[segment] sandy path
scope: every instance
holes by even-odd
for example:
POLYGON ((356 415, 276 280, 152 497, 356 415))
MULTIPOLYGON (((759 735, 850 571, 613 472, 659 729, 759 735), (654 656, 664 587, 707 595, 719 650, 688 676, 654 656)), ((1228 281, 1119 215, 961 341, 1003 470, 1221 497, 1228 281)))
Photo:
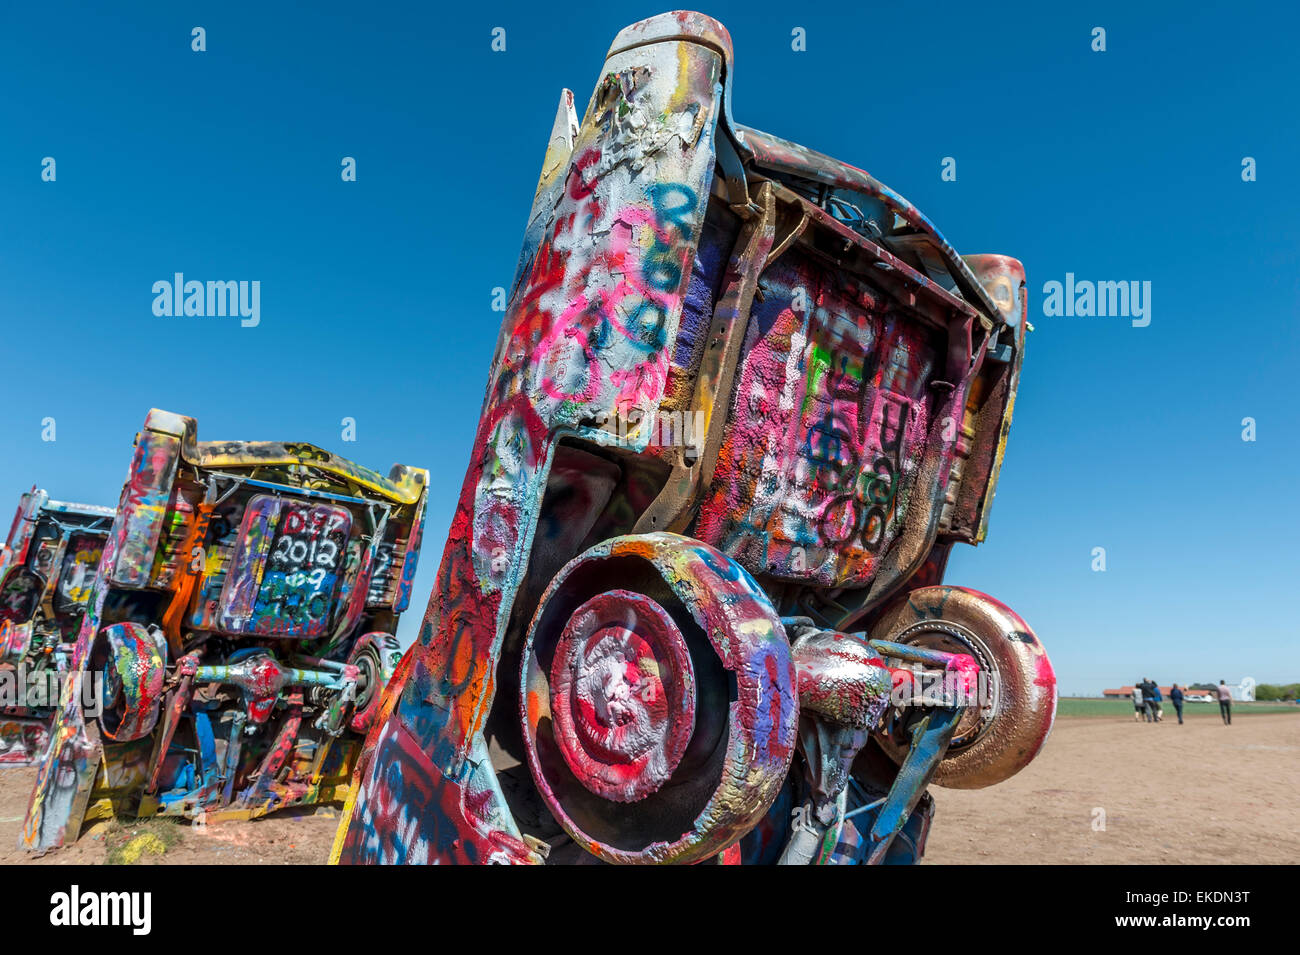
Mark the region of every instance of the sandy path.
MULTIPOLYGON (((933 788, 937 811, 926 863, 1182 863, 1237 862, 1293 863, 1300 859, 1300 713, 1239 717, 1231 728, 1222 726, 1216 713, 1189 717, 1187 723, 1138 724, 1108 716, 1060 719, 1044 752, 1025 771, 1005 783, 980 792, 933 788), (1105 809, 1105 830, 1094 829, 1095 809, 1105 809)), ((300 864, 326 861, 337 824, 337 807, 322 807, 314 813, 295 817, 281 814, 251 823, 229 823, 200 830, 178 826, 179 838, 159 858, 143 852, 142 860, 181 864, 300 864)), ((32 861, 15 847, 35 769, 0 770, 0 865, 32 861)), ((72 846, 34 861, 44 864, 104 863, 109 841, 119 846, 136 836, 130 828, 114 831, 99 827, 72 846)))
POLYGON ((1254 715, 1238 717, 1230 728, 1222 725, 1217 713, 1192 716, 1180 727, 1170 713, 1162 724, 1136 724, 1126 718, 1086 717, 1059 720, 1043 753, 1018 776, 984 791, 962 791, 933 787, 937 810, 927 852, 926 863, 1294 863, 1300 860, 1300 714, 1254 715), (1094 830, 1094 809, 1105 810, 1105 831, 1094 830))
POLYGON ((100 864, 106 861, 110 842, 122 847, 138 834, 156 831, 153 827, 166 826, 178 837, 159 857, 144 849, 140 854, 141 861, 174 864, 305 864, 326 862, 338 823, 340 806, 322 806, 295 816, 282 813, 251 822, 231 822, 198 829, 158 820, 139 828, 102 825, 91 828, 73 845, 35 859, 16 848, 22 820, 36 773, 34 767, 0 771, 0 866, 25 863, 50 864, 100 864))

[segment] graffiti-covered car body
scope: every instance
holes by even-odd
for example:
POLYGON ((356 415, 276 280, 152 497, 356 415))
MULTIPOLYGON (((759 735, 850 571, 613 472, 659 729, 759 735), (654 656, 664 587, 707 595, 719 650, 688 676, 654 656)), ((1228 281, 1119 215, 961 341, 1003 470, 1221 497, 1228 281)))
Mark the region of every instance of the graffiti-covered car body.
POLYGON ((251 818, 284 807, 343 799, 365 732, 377 712, 382 689, 400 657, 395 635, 398 616, 407 607, 420 546, 428 473, 397 464, 386 477, 309 444, 262 442, 198 442, 194 419, 153 409, 135 440, 134 455, 69 665, 69 702, 60 709, 27 813, 20 844, 38 852, 76 839, 84 821, 110 815, 251 818))
POLYGON ((64 673, 95 578, 104 542, 115 514, 112 508, 52 500, 46 491, 34 487, 22 495, 6 541, 0 547, 0 678, 5 699, 0 705, 0 766, 26 765, 40 758, 48 742, 49 729, 59 698, 64 673))
POLYGON ((684 11, 643 20, 618 34, 581 123, 566 89, 553 127, 487 389, 483 416, 420 637, 388 688, 335 843, 335 862, 912 862, 921 855, 932 812, 926 785, 987 786, 1021 769, 1043 745, 1055 712, 1055 679, 1043 648, 1019 616, 981 593, 940 584, 950 546, 983 539, 1007 435, 1026 335, 1023 267, 1007 256, 958 256, 923 214, 865 172, 731 120, 731 39, 716 20, 684 11))

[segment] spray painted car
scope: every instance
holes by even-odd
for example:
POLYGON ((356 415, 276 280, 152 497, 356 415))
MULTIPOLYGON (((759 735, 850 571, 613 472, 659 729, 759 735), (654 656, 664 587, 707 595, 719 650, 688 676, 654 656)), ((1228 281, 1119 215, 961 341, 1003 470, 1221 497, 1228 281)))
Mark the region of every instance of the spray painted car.
POLYGON ((428 473, 396 464, 387 478, 311 445, 267 442, 198 442, 194 420, 154 409, 136 439, 133 459, 69 664, 69 681, 84 683, 59 712, 24 824, 21 845, 39 852, 76 839, 85 821, 112 815, 250 819, 280 808, 343 799, 366 731, 377 713, 383 687, 401 656, 394 635, 399 614, 408 606, 421 538, 428 473))
POLYGON ((983 539, 1010 420, 1027 331, 1022 265, 1002 255, 958 256, 923 214, 865 172, 731 119, 732 45, 722 25, 696 13, 670 13, 635 24, 618 34, 581 123, 564 91, 541 174, 467 472, 424 625, 386 694, 333 850, 336 862, 909 863, 922 854, 932 812, 928 783, 974 788, 1006 779, 1039 752, 1055 715, 1055 678, 1042 646, 1018 615, 986 595, 941 583, 950 547, 983 539))
POLYGON ((57 707, 64 673, 96 575, 102 549, 114 516, 114 509, 52 500, 46 491, 33 487, 20 501, 8 538, 0 548, 0 713, 0 766, 27 765, 39 759, 48 745, 50 725, 57 707))

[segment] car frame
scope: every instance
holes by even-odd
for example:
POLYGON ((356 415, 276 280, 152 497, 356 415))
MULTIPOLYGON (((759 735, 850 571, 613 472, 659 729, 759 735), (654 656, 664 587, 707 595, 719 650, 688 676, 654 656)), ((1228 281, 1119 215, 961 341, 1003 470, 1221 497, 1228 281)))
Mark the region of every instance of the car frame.
POLYGON ((921 856, 933 811, 926 785, 989 786, 1024 768, 1045 742, 1055 714, 1056 680, 1044 649, 1022 618, 990 596, 941 583, 951 546, 984 539, 1012 413, 1028 328, 1023 266, 1005 255, 960 256, 918 209, 864 171, 732 120, 734 59, 726 29, 703 14, 676 11, 633 24, 617 35, 581 122, 566 89, 553 125, 467 471, 420 637, 403 659, 366 746, 332 856, 337 863, 911 863, 921 856))
POLYGON ((102 550, 115 513, 112 508, 53 500, 46 491, 35 487, 22 495, 6 541, 0 547, 0 671, 12 680, 13 703, 0 706, 0 767, 29 765, 40 759, 48 746, 50 729, 62 689, 62 680, 93 584, 102 550))
POLYGON ((428 478, 424 470, 396 464, 386 477, 307 443, 198 441, 194 419, 154 409, 135 439, 134 455, 69 664, 67 687, 25 819, 19 846, 38 853, 75 840, 86 821, 112 817, 174 817, 205 821, 257 817, 277 809, 343 799, 360 746, 400 654, 395 634, 398 617, 408 604, 422 536, 428 478))

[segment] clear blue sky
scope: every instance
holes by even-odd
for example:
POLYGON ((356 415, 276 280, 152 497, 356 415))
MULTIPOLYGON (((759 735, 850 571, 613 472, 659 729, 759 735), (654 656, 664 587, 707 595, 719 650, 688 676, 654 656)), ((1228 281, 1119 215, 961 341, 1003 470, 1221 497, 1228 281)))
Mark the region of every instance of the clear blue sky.
MULTIPOLYGON (((555 11, 546 4, 457 5, 189 3, 69 4, 8 4, 0 25, 0 507, 35 481, 60 498, 115 502, 134 434, 151 405, 197 417, 201 438, 309 440, 384 471, 395 459, 433 471, 424 560, 402 636, 409 642, 428 596, 473 434, 500 317, 490 309, 492 287, 509 284, 560 87, 570 86, 582 111, 616 30, 662 8, 617 2, 555 11), (193 278, 261 281, 261 326, 245 330, 234 319, 155 318, 151 285, 179 270, 193 278), (207 53, 190 51, 191 27, 207 29, 207 53), (356 157, 358 181, 340 181, 341 157, 356 157), (342 417, 357 419, 357 443, 340 442, 342 417), (57 182, 40 181, 44 156, 56 158, 57 182), (490 51, 495 26, 506 28, 507 52, 490 51), (42 418, 56 418, 57 441, 41 441, 42 418)), ((1093 692, 1147 675, 1159 680, 1300 681, 1295 545, 1300 333, 1300 155, 1294 49, 1299 15, 1263 4, 1005 4, 768 4, 750 1, 701 7, 729 27, 738 53, 733 102, 736 119, 860 165, 919 204, 962 252, 1006 252, 1027 263, 1035 325, 988 543, 956 553, 947 580, 988 591, 1021 611, 1049 647, 1065 693, 1093 692), (1042 284, 1070 272, 1082 279, 1151 281, 1153 313, 1147 329, 1118 318, 1043 318, 1042 284), (1242 156, 1258 160, 1258 182, 1241 181, 1242 156), (958 181, 940 181, 943 156, 957 158, 958 181), (1089 49, 1094 26, 1107 29, 1107 52, 1089 49), (807 52, 790 50, 793 27, 807 30, 807 52), (1257 419, 1258 441, 1240 440, 1245 416, 1257 419), (1092 548, 1106 548, 1107 571, 1092 572, 1092 548)))

